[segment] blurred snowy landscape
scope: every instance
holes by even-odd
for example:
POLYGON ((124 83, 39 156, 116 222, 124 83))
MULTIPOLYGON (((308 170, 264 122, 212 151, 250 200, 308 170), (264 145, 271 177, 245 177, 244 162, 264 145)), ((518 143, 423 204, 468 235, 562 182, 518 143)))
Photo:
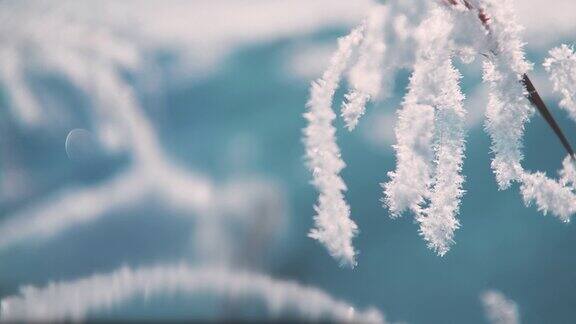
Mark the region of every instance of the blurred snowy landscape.
MULTIPOLYGON (((339 143, 348 166, 342 173, 350 190, 346 195, 361 232, 355 240, 359 263, 355 270, 339 266, 316 241, 306 237, 313 223, 316 194, 303 161, 302 131, 310 81, 320 76, 337 44, 336 40, 364 18, 373 1, 285 0, 56 0, 0 0, 0 299, 18 295, 22 286, 44 287, 50 283, 90 278, 83 293, 56 289, 36 296, 39 318, 52 311, 77 312, 74 297, 86 302, 109 297, 103 284, 130 277, 129 291, 150 280, 144 290, 88 308, 85 319, 267 319, 275 308, 280 318, 346 318, 356 311, 360 319, 378 319, 380 311, 388 320, 415 323, 487 323, 479 294, 495 288, 517 303, 522 323, 570 323, 576 320, 576 255, 571 251, 576 242, 576 229, 524 206, 516 190, 499 191, 490 168, 489 137, 481 130, 488 92, 481 82, 480 62, 461 67, 463 88, 469 95, 464 104, 468 112, 467 156, 464 165, 466 178, 456 245, 441 259, 425 248, 411 221, 393 222, 379 201, 386 173, 394 168, 393 138, 396 114, 410 71, 399 73, 392 98, 369 105, 365 118, 353 134, 339 128, 339 143), (311 297, 312 306, 296 302, 302 295, 311 297)), ((523 26, 528 59, 535 63, 533 80, 572 142, 576 142, 576 126, 556 108, 558 100, 540 64, 551 47, 576 41, 576 1, 515 0, 518 17, 523 26)), ((559 169, 565 153, 544 121, 536 114, 528 126, 525 143, 526 168, 552 173, 559 169)))

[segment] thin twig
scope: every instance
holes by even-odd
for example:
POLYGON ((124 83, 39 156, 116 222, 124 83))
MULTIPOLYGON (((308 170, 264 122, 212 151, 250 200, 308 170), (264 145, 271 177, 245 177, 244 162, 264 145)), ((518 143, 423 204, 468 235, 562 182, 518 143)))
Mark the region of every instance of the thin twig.
MULTIPOLYGON (((560 141, 562 145, 571 157, 572 159, 576 161, 576 157, 573 149, 560 127, 554 118, 531 81, 527 74, 523 74, 522 78, 522 82, 528 93, 527 97, 532 105, 534 105, 545 120, 552 129, 560 141)), ((462 0, 465 7, 469 10, 478 10, 478 18, 486 30, 490 31, 489 25, 488 23, 490 18, 486 14, 481 8, 476 8, 467 0, 462 0)), ((444 0, 450 5, 454 6, 458 5, 458 0, 444 0)))
POLYGON ((534 86, 527 74, 524 74, 522 82, 525 86, 528 93, 528 98, 532 104, 536 107, 548 124, 553 130, 572 159, 576 159, 574 152, 569 142, 563 133, 561 129, 554 118, 537 91, 534 86))

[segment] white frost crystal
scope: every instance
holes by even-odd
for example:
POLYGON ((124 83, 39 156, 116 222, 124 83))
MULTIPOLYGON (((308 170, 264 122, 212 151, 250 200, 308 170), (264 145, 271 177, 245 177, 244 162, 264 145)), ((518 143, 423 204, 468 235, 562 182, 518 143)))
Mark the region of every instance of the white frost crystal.
MULTIPOLYGON (((575 162, 567 156, 558 180, 551 179, 541 172, 529 172, 522 167, 522 144, 525 126, 534 112, 523 81, 533 65, 525 59, 524 44, 520 37, 521 26, 517 23, 511 0, 444 1, 392 0, 383 5, 375 5, 362 25, 341 41, 339 49, 322 79, 313 84, 307 117, 309 124, 305 131, 306 154, 320 195, 316 219, 317 228, 311 235, 325 244, 333 256, 353 265, 355 253, 350 241, 358 229, 349 218, 349 208, 342 194, 347 189, 339 173, 344 166, 336 140, 331 106, 335 90, 348 60, 355 60, 348 75, 349 90, 344 96, 341 115, 348 130, 354 130, 369 101, 387 96, 396 71, 400 68, 410 68, 412 72, 406 95, 399 110, 396 128, 396 169, 388 173, 390 180, 383 184, 384 196, 382 200, 394 219, 406 211, 412 212, 420 226, 419 232, 429 247, 442 256, 447 253, 454 242, 454 231, 461 226, 457 218, 463 193, 464 177, 461 173, 465 148, 465 122, 464 97, 459 87, 460 75, 452 63, 455 56, 465 63, 472 63, 477 55, 483 58, 483 79, 490 89, 486 114, 486 130, 491 137, 493 157, 491 165, 500 189, 506 189, 518 182, 525 205, 534 204, 543 214, 550 213, 567 223, 576 211, 575 183, 576 179, 575 162), (352 55, 352 48, 357 48, 358 54, 352 55), (365 37, 360 40, 361 29, 365 37)), ((564 45, 550 51, 550 56, 544 64, 556 91, 562 95, 561 105, 576 122, 576 56, 570 47, 564 45)))

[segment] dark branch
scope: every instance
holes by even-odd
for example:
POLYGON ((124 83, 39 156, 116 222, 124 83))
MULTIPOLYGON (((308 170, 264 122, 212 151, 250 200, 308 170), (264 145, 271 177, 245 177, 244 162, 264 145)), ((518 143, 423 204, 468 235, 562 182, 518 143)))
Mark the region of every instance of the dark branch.
MULTIPOLYGON (((538 92, 529 78, 527 74, 523 74, 522 81, 528 93, 527 97, 532 105, 534 105, 542 116, 553 130, 565 149, 572 158, 572 159, 576 161, 576 157, 572 148, 569 142, 559 126, 542 99, 538 92)), ((478 10, 478 18, 489 33, 490 31, 489 22, 490 18, 486 14, 481 8, 476 8, 467 0, 462 0, 465 7, 469 10, 478 10)), ((450 5, 454 6, 458 5, 458 0, 444 0, 450 5)))
POLYGON ((528 92, 528 98, 531 103, 535 106, 551 128, 552 128, 558 138, 570 156, 574 159, 576 158, 573 150, 569 142, 563 133, 561 129, 547 107, 537 91, 534 86, 527 74, 524 73, 522 81, 525 87, 528 92))

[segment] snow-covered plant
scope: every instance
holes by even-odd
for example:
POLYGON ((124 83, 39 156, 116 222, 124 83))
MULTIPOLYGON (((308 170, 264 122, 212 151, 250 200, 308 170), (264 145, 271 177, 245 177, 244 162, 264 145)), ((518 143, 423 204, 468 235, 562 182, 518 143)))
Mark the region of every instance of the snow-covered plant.
POLYGON ((345 166, 340 156, 340 150, 336 143, 336 130, 332 123, 336 116, 331 108, 333 97, 347 62, 350 58, 352 50, 361 42, 363 26, 352 31, 348 36, 339 40, 338 50, 331 59, 330 68, 324 73, 323 77, 312 85, 309 103, 310 111, 304 115, 309 123, 304 132, 307 156, 310 168, 314 176, 314 184, 320 192, 319 202, 315 209, 317 213, 315 220, 318 228, 310 232, 310 236, 325 244, 332 255, 340 260, 353 266, 355 265, 355 252, 352 245, 352 239, 357 231, 357 226, 349 217, 350 209, 344 198, 343 192, 347 189, 339 173, 345 166))
POLYGON ((553 84, 554 90, 562 95, 562 99, 560 102, 559 106, 567 111, 570 118, 574 121, 576 121, 576 55, 573 49, 564 44, 549 51, 550 57, 544 61, 544 68, 550 73, 550 79, 553 84))
MULTIPOLYGON (((347 36, 340 40, 338 49, 322 78, 312 84, 310 98, 305 116, 308 121, 304 135, 308 165, 313 174, 313 183, 320 193, 316 211, 316 227, 309 235, 324 244, 338 261, 354 266, 356 262, 352 239, 358 230, 350 215, 350 208, 344 197, 346 186, 339 174, 345 165, 336 141, 336 130, 333 124, 336 115, 332 108, 332 102, 342 75, 346 73, 350 89, 344 97, 341 114, 348 131, 355 128, 368 103, 389 96, 396 70, 406 67, 412 71, 407 91, 398 113, 395 148, 397 161, 396 170, 388 173, 389 181, 382 184, 385 196, 382 200, 393 218, 411 210, 420 226, 419 233, 436 253, 443 257, 454 243, 454 232, 460 225, 457 217, 463 190, 464 177, 461 173, 465 147, 465 121, 464 98, 459 83, 461 77, 453 62, 456 57, 467 65, 478 57, 483 60, 483 80, 490 88, 485 127, 491 138, 493 157, 491 165, 500 189, 506 189, 517 182, 526 205, 534 203, 544 214, 550 212, 566 223, 576 210, 572 149, 542 101, 527 74, 533 67, 525 58, 523 44, 519 34, 523 28, 517 23, 511 0, 392 0, 382 4, 375 4, 367 18, 347 36), (544 173, 527 171, 522 166, 522 141, 525 125, 534 112, 535 105, 560 138, 569 155, 564 161, 559 180, 550 179, 544 173)), ((550 73, 555 90, 563 94, 561 105, 576 121, 576 57, 570 48, 563 46, 551 51, 544 65, 550 73)))
POLYGON ((146 299, 160 295, 193 294, 208 293, 231 298, 238 297, 254 297, 261 298, 274 317, 294 311, 312 321, 327 319, 339 322, 386 323, 382 314, 372 307, 364 311, 356 311, 351 305, 333 298, 321 290, 301 285, 294 282, 278 280, 262 274, 239 271, 232 271, 224 268, 192 267, 184 264, 155 266, 132 269, 128 267, 123 267, 109 274, 98 274, 85 278, 72 281, 52 283, 42 288, 29 286, 22 288, 19 295, 4 298, 0 303, 0 321, 84 321, 88 315, 100 310, 110 310, 137 297, 142 297, 146 299))

